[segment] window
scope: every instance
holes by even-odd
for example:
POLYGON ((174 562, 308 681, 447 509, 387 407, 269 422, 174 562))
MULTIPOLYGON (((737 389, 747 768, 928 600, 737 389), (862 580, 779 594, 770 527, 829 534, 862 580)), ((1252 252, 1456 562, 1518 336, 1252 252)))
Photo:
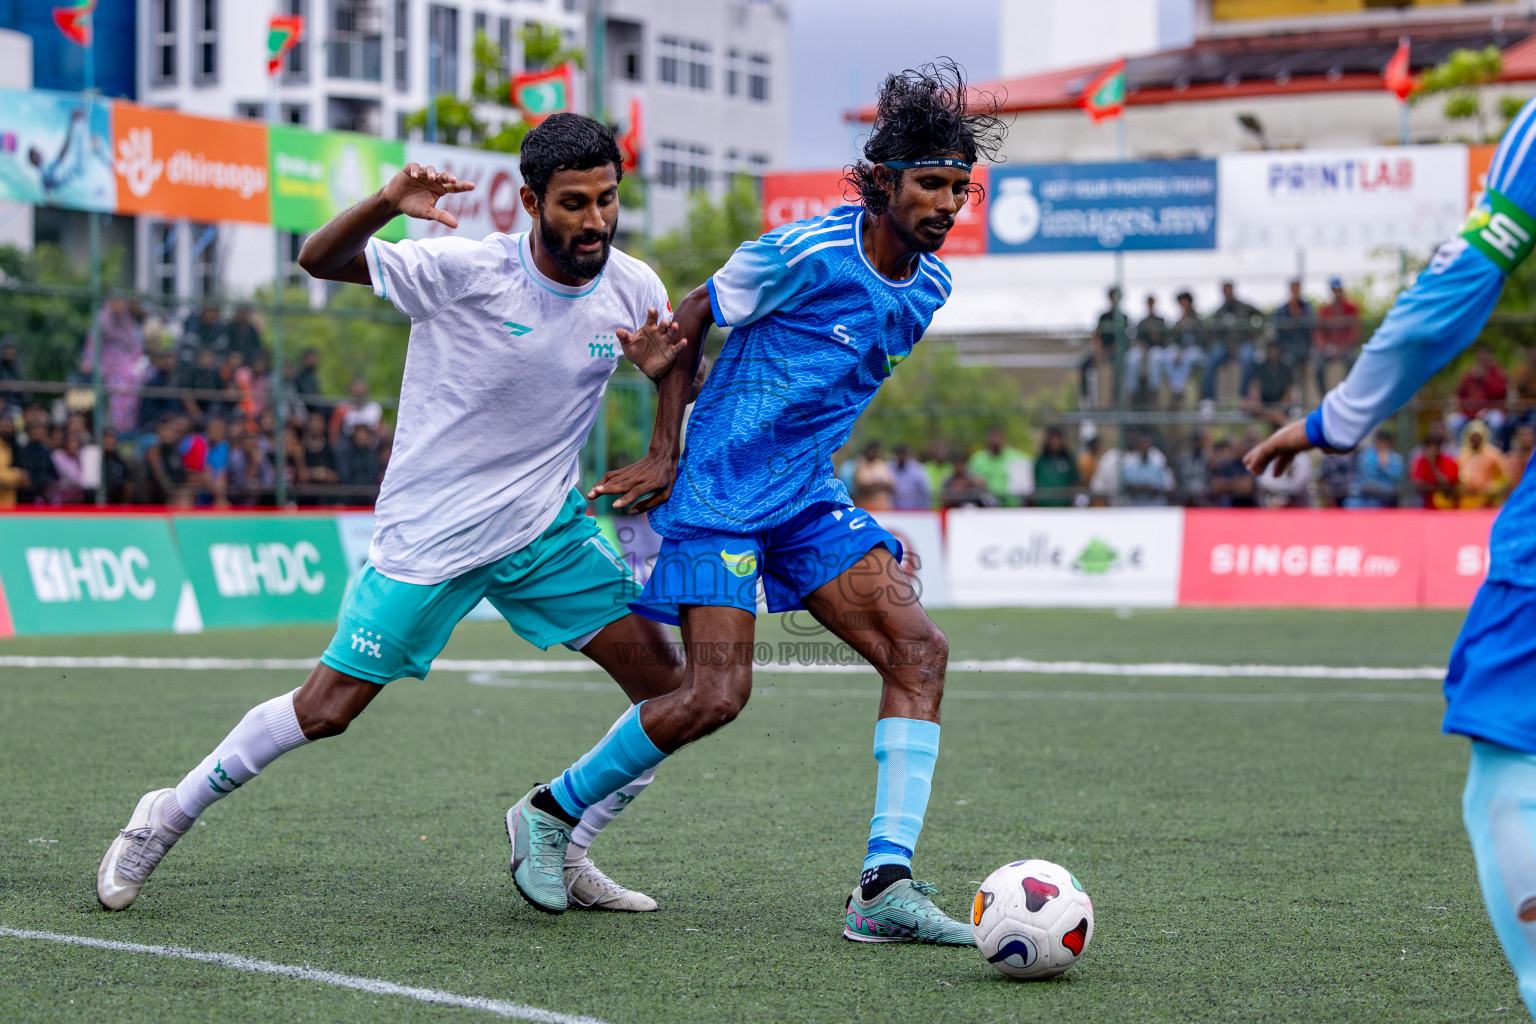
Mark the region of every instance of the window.
POLYGON ((643 77, 643 50, 644 26, 638 22, 610 18, 607 23, 608 74, 611 79, 634 82, 640 82, 643 77))
POLYGON ((266 103, 261 101, 240 101, 235 104, 235 112, 234 116, 238 119, 259 120, 266 120, 266 103))
MULTIPOLYGON (((309 45, 306 31, 287 55, 282 72, 282 82, 292 84, 308 83, 309 79, 309 63, 307 58, 309 45)), ((308 0, 284 0, 285 13, 298 15, 308 20, 308 0)))
POLYGON ((329 77, 374 82, 382 81, 382 38, 377 11, 364 0, 331 0, 330 38, 327 43, 328 64, 327 71, 329 77))
POLYGON ((711 151, 706 147, 697 144, 688 146, 689 161, 687 172, 687 189, 691 191, 708 188, 710 181, 709 159, 711 151))
POLYGON ((153 85, 174 85, 177 77, 176 0, 156 0, 151 9, 153 44, 153 63, 152 67, 153 85))
POLYGON ((152 293, 164 297, 174 297, 176 290, 176 271, 178 234, 176 224, 172 223, 154 223, 150 229, 150 275, 149 288, 152 293))
POLYGON ((489 22, 488 15, 482 11, 476 11, 473 17, 473 32, 472 39, 482 34, 489 36, 488 26, 489 22))
POLYGON ((434 4, 429 9, 428 71, 429 91, 435 94, 456 94, 459 76, 458 67, 458 8, 434 4))
POLYGON ((311 278, 298 265, 298 255, 307 236, 299 233, 278 232, 278 242, 282 256, 283 266, 282 273, 286 286, 305 286, 311 278))
POLYGON ((671 85, 680 85, 680 68, 683 62, 681 55, 682 51, 681 41, 675 37, 665 36, 659 38, 657 42, 658 59, 657 68, 657 77, 660 82, 671 85))
POLYGON ((690 89, 708 92, 711 87, 711 67, 709 63, 711 48, 707 42, 695 40, 689 43, 688 83, 690 89))
POLYGON ((763 54, 752 54, 749 58, 748 93, 749 98, 755 102, 765 103, 769 101, 769 72, 770 62, 768 56, 763 54))
POLYGON ((218 49, 217 30, 218 0, 195 0, 194 13, 194 82, 198 84, 215 84, 218 79, 218 49))
POLYGON ((666 189, 674 189, 678 187, 680 179, 679 168, 679 145, 671 141, 661 141, 657 143, 658 157, 656 170, 658 187, 666 189))
POLYGON ((409 0, 397 0, 394 4, 393 39, 393 70, 394 86, 397 91, 405 91, 409 90, 408 64, 410 15, 409 0))
POLYGON ((280 108, 280 119, 283 123, 301 126, 307 125, 309 121, 308 104, 302 103, 281 103, 280 108))
POLYGON ((513 23, 511 18, 503 17, 499 19, 497 43, 501 58, 501 64, 499 70, 501 74, 500 85, 505 86, 511 79, 513 63, 513 23))
POLYGON ((200 297, 216 297, 219 292, 218 227, 213 224, 191 224, 192 246, 192 271, 195 294, 200 297))
POLYGON ((725 76, 725 92, 728 97, 740 96, 741 88, 740 50, 733 48, 728 51, 727 56, 725 76))

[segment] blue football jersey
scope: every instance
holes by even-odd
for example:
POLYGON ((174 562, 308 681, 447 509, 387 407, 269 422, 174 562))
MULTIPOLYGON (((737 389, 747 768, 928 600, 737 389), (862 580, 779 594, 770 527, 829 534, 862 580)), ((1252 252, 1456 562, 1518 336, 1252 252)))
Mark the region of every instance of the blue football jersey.
MULTIPOLYGON (((1486 188, 1501 199, 1482 194, 1468 219, 1469 229, 1442 245, 1413 285, 1400 296, 1343 382, 1326 395, 1319 409, 1308 418, 1308 434, 1314 443, 1349 449, 1361 443, 1372 429, 1412 397, 1424 383, 1476 339, 1502 292, 1506 270, 1486 250, 1486 240, 1474 245, 1468 237, 1478 230, 1509 243, 1514 252, 1536 213, 1536 99, 1524 106, 1501 139, 1487 173, 1486 188), (1495 218, 1502 200, 1514 205, 1524 224, 1495 218)), ((1536 474, 1528 474, 1509 498, 1492 528, 1490 579, 1536 589, 1536 474)))
POLYGON ((651 513, 651 523, 665 537, 681 540, 714 531, 749 533, 781 524, 817 501, 849 502, 848 490, 833 475, 832 457, 849 439, 854 424, 883 381, 912 350, 951 291, 951 275, 935 255, 921 254, 905 280, 887 279, 871 265, 862 247, 863 207, 843 205, 824 216, 786 225, 741 246, 707 284, 715 323, 732 329, 690 417, 676 484, 668 502, 651 513))

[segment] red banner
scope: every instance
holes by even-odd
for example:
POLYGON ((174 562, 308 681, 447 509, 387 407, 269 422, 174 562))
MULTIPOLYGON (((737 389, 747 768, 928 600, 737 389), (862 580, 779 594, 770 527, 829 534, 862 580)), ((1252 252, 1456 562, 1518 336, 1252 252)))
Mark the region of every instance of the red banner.
POLYGON ((1465 608, 1469 606, 1488 569, 1489 534, 1497 512, 1493 510, 1456 512, 1426 512, 1417 516, 1423 524, 1424 550, 1422 606, 1435 608, 1465 608))
POLYGON ((1230 510, 1192 509, 1187 511, 1179 604, 1324 607, 1418 607, 1423 556, 1422 514, 1404 510, 1362 511, 1230 510))
MULTIPOLYGON (((769 173, 763 179, 764 232, 770 231, 784 224, 819 216, 838 206, 858 202, 856 193, 842 181, 844 170, 822 170, 769 173)), ((986 229, 987 197, 967 203, 957 214, 956 222, 940 252, 940 256, 981 255, 986 252, 986 229)), ((988 181, 988 167, 980 165, 972 168, 972 181, 986 188, 988 181)))

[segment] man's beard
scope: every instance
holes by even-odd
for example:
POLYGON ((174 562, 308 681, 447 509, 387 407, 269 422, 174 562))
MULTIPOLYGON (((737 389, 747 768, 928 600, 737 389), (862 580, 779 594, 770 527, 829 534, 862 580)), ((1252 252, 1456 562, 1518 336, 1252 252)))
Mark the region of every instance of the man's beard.
POLYGON ((936 241, 930 240, 908 229, 893 217, 892 225, 901 241, 914 253, 930 253, 938 251, 947 239, 948 230, 954 226, 953 218, 934 217, 921 220, 918 226, 941 226, 948 222, 944 232, 936 241))
POLYGON ((544 218, 539 218, 539 237, 544 248, 559 269, 568 276, 580 280, 589 280, 598 276, 604 268, 609 257, 611 246, 612 232, 583 231, 572 239, 568 245, 557 236, 544 218), (590 255, 582 256, 575 254, 573 246, 600 239, 602 243, 600 250, 590 255))

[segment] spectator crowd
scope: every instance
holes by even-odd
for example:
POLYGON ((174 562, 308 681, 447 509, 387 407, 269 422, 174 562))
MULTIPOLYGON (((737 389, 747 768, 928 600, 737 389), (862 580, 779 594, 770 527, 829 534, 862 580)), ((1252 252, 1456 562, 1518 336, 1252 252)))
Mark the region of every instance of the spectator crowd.
POLYGON ((225 508, 273 504, 280 471, 287 491, 299 505, 372 504, 389 455, 394 431, 362 379, 354 380, 345 399, 321 395, 318 353, 310 349, 281 368, 281 399, 274 398, 274 375, 260 320, 248 305, 226 318, 217 305, 206 305, 179 323, 146 310, 137 300, 116 296, 104 304, 66 387, 44 390, 23 375, 21 350, 13 338, 0 337, 0 508, 96 503, 225 508), (96 358, 107 398, 103 423, 93 423, 96 358))

